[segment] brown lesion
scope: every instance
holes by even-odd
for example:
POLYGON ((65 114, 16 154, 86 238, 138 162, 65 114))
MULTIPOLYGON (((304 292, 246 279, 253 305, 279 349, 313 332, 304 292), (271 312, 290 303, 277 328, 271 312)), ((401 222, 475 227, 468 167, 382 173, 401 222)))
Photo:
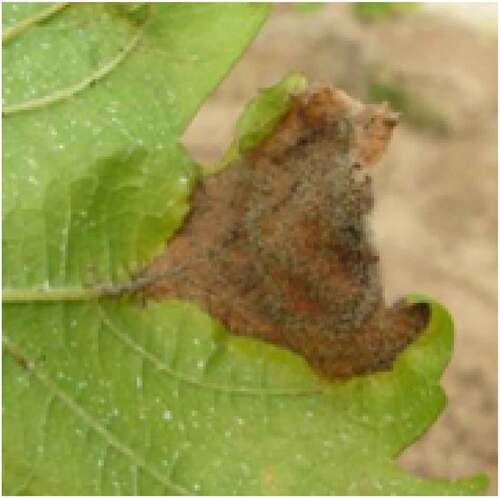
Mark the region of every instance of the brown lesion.
POLYGON ((385 106, 363 105, 336 88, 322 87, 295 97, 290 110, 272 135, 255 149, 225 170, 203 181, 193 194, 191 212, 183 229, 169 243, 164 253, 140 276, 150 283, 143 289, 146 297, 161 299, 174 297, 194 301, 227 326, 233 333, 255 337, 286 347, 303 355, 318 372, 329 377, 354 375, 389 368, 397 355, 411 342, 427 323, 429 311, 425 305, 385 305, 379 274, 378 254, 372 244, 367 218, 373 206, 373 194, 368 170, 383 154, 398 117, 385 106))

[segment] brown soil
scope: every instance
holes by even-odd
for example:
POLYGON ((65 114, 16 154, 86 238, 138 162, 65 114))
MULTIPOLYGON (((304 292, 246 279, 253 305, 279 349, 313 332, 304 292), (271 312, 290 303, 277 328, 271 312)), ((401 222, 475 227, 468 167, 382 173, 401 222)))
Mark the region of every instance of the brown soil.
POLYGON ((369 94, 369 81, 373 74, 404 87, 421 106, 433 110, 446 124, 446 133, 437 132, 431 118, 418 129, 404 124, 398 128, 388 152, 377 167, 374 224, 376 242, 380 255, 387 301, 415 291, 429 295, 447 305, 455 320, 455 355, 442 380, 450 401, 448 408, 426 436, 405 453, 401 460, 405 467, 423 475, 435 477, 457 477, 480 471, 487 471, 493 481, 488 492, 495 495, 497 487, 497 63, 496 35, 460 23, 455 16, 441 16, 424 11, 374 24, 364 24, 353 18, 349 6, 336 4, 302 15, 289 6, 278 7, 248 52, 202 110, 186 135, 185 141, 195 157, 207 163, 217 158, 230 139, 234 122, 245 103, 261 88, 277 82, 291 69, 303 71, 312 82, 326 82, 342 87, 363 101, 369 94))

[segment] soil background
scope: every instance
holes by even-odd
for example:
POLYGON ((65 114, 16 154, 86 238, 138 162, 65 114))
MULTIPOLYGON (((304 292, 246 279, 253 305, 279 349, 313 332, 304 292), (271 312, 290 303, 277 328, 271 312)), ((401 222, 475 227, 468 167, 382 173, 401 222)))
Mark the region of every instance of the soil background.
POLYGON ((355 16, 352 5, 335 3, 305 13, 290 5, 278 5, 251 47, 201 111, 185 136, 185 144, 200 162, 209 163, 217 159, 230 141, 235 121, 246 103, 261 88, 274 84, 292 70, 302 71, 311 82, 329 83, 343 88, 359 99, 370 101, 376 86, 404 94, 407 107, 387 154, 374 172, 376 201, 373 228, 382 263, 383 278, 388 302, 412 292, 428 294, 447 306, 455 320, 455 354, 442 380, 450 402, 442 416, 423 438, 401 456, 403 467, 425 476, 454 478, 485 470, 492 478, 488 494, 497 494, 497 9, 495 4, 427 4, 413 11, 369 21, 355 16))

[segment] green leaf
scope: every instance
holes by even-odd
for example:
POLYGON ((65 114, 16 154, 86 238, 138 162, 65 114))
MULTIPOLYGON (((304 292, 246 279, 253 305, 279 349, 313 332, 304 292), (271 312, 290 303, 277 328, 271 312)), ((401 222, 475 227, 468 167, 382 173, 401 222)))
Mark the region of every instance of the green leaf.
MULTIPOLYGON (((125 279, 130 272, 144 265, 162 246, 164 240, 178 228, 188 208, 187 197, 198 173, 195 165, 178 144, 179 137, 197 110, 246 47, 264 20, 269 10, 265 5, 235 4, 223 7, 209 4, 167 5, 150 4, 136 9, 104 4, 73 4, 41 23, 36 23, 10 40, 3 48, 4 134, 4 183, 7 187, 3 195, 4 263, 4 286, 9 290, 75 287, 125 279)), ((4 4, 4 22, 11 27, 33 17, 33 4, 4 4)))
POLYGON ((299 12, 304 13, 311 13, 321 9, 327 5, 323 2, 299 2, 297 3, 291 4, 295 7, 294 8, 298 10, 299 12))
POLYGON ((438 380, 449 359, 452 341, 452 323, 446 310, 433 302, 430 327, 398 360, 393 371, 331 384, 320 380, 297 355, 254 340, 234 337, 193 306, 183 303, 132 305, 118 302, 11 305, 5 310, 6 354, 4 364, 4 432, 6 492, 28 494, 155 494, 178 493, 224 494, 414 494, 474 494, 484 490, 486 483, 483 475, 457 481, 431 481, 412 476, 395 466, 394 458, 435 420, 446 402, 438 380), (35 319, 38 325, 36 334, 32 325, 35 319))
MULTIPOLYGON (((445 309, 432 303, 432 320, 426 332, 398 360, 393 371, 331 383, 318 378, 298 355, 255 340, 235 337, 188 302, 140 303, 128 298, 97 298, 101 285, 120 282, 151 258, 181 224, 198 169, 177 144, 181 133, 203 101, 248 44, 269 12, 266 6, 254 4, 72 5, 59 9, 41 4, 4 4, 4 22, 10 34, 4 41, 4 282, 3 437, 4 493, 9 494, 121 494, 472 494, 485 490, 485 477, 477 476, 457 481, 428 481, 399 470, 393 459, 432 423, 445 405, 439 379, 452 350, 452 322, 445 309)), ((255 114, 242 129, 242 137, 258 123, 273 122, 276 108, 264 100, 254 103, 255 114)))
POLYGON ((236 123, 234 140, 222 158, 213 166, 206 168, 206 174, 212 174, 226 167, 244 154, 248 152, 271 134, 274 129, 289 108, 292 96, 305 90, 307 83, 306 77, 299 73, 291 73, 276 85, 261 90, 258 95, 251 100, 236 123))
POLYGON ((353 12, 360 20, 368 22, 375 21, 398 16, 399 15, 413 12, 418 9, 420 4, 417 2, 356 2, 352 4, 353 12))

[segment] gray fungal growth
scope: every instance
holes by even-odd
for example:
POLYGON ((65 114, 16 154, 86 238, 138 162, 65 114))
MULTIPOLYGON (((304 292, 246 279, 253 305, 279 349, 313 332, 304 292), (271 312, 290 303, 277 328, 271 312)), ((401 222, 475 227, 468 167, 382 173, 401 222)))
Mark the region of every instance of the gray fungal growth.
POLYGON ((295 97, 291 109, 270 137, 245 156, 223 171, 203 181, 193 194, 191 212, 184 227, 168 245, 164 253, 141 276, 149 282, 143 290, 147 298, 163 299, 175 297, 195 302, 223 323, 235 334, 251 336, 283 346, 303 355, 315 370, 326 377, 344 377, 390 368, 394 359, 417 335, 427 323, 429 312, 426 305, 385 305, 379 274, 378 254, 371 241, 368 216, 373 206, 373 194, 369 171, 383 153, 399 117, 383 105, 363 105, 336 88, 322 87, 295 97))

